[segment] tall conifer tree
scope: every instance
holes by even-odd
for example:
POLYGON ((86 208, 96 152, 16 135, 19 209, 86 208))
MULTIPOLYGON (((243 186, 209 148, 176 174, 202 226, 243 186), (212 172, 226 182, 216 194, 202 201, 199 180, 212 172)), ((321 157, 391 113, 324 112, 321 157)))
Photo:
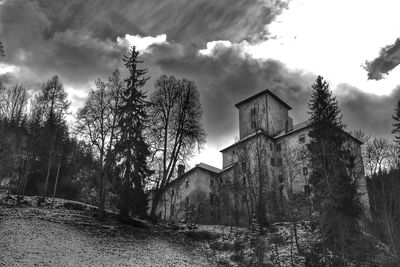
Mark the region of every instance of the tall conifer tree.
POLYGON ((138 64, 143 63, 138 58, 139 52, 132 46, 130 57, 124 56, 123 60, 131 76, 125 79, 126 87, 122 90, 121 99, 121 103, 118 109, 118 129, 120 132, 120 137, 115 146, 116 156, 120 173, 120 209, 119 220, 124 221, 129 220, 129 213, 130 207, 136 215, 143 216, 146 214, 147 206, 147 200, 144 193, 144 179, 152 173, 147 166, 147 158, 150 154, 148 146, 145 141, 143 136, 143 132, 145 128, 145 122, 147 118, 146 109, 147 102, 145 101, 146 95, 141 89, 149 78, 145 76, 147 72, 147 69, 138 68, 138 64))
POLYGON ((312 186, 314 196, 313 201, 314 207, 319 214, 319 220, 322 231, 328 246, 334 249, 343 250, 343 245, 347 235, 353 230, 356 223, 355 219, 359 217, 361 210, 357 192, 357 178, 352 176, 350 169, 354 168, 354 160, 346 143, 347 135, 344 131, 345 130, 337 101, 330 90, 329 85, 320 75, 312 86, 313 91, 309 103, 309 113, 311 117, 312 128, 309 134, 311 140, 308 146, 310 153, 310 163, 312 171, 310 177, 310 182, 312 186))
POLYGON ((393 123, 394 128, 392 132, 395 136, 395 138, 394 142, 399 146, 400 146, 400 101, 399 99, 395 108, 395 113, 392 117, 395 121, 394 125, 393 123))

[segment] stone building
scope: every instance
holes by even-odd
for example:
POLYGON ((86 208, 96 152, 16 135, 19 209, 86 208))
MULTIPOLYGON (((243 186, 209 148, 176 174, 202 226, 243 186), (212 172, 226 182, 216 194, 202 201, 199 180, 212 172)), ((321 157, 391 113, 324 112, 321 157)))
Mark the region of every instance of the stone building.
MULTIPOLYGON (((222 170, 203 163, 198 164, 192 169, 186 172, 182 170, 183 166, 179 167, 177 178, 169 185, 157 210, 161 219, 176 221, 186 221, 190 220, 198 223, 215 224, 247 224, 253 214, 261 210, 269 221, 284 219, 287 215, 288 203, 295 203, 296 207, 291 206, 303 217, 311 216, 312 210, 312 200, 308 178, 310 173, 309 166, 308 153, 306 145, 309 141, 308 133, 311 129, 311 124, 307 121, 293 125, 293 121, 289 114, 291 107, 277 96, 267 89, 240 102, 234 106, 239 110, 239 140, 233 144, 221 150, 223 161, 222 170)), ((369 202, 366 190, 364 172, 361 154, 361 148, 362 142, 348 134, 347 144, 351 146, 356 158, 356 171, 359 178, 361 199, 367 216, 369 216, 369 202)))

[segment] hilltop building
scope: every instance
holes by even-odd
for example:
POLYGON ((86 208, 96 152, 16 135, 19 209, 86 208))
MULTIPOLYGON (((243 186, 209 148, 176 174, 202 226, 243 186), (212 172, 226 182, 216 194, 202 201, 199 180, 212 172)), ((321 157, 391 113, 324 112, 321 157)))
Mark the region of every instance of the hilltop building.
MULTIPOLYGON (((306 218, 312 214, 312 196, 308 179, 310 175, 308 153, 306 144, 310 141, 308 135, 312 125, 307 121, 293 125, 289 112, 292 108, 280 98, 267 89, 234 105, 239 111, 239 140, 233 144, 221 150, 223 161, 222 170, 203 163, 198 164, 186 173, 182 164, 178 168, 177 178, 169 186, 165 192, 156 213, 164 220, 181 221, 191 220, 195 222, 209 224, 246 224, 258 207, 258 203, 266 203, 264 209, 269 221, 284 219, 287 214, 287 199, 295 199, 296 208, 301 216, 306 218), (259 202, 260 196, 264 200, 259 202)), ((369 202, 366 190, 365 179, 361 153, 362 142, 347 133, 348 142, 356 156, 356 168, 359 181, 361 199, 366 215, 369 216, 369 202)))

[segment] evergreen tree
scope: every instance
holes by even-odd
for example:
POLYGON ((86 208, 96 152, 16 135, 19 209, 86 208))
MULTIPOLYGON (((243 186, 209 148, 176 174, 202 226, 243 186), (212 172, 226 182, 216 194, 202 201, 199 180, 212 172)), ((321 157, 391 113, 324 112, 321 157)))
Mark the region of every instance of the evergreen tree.
POLYGON ((130 75, 125 81, 126 87, 122 90, 121 99, 121 103, 118 109, 118 128, 120 136, 115 146, 116 157, 120 174, 119 190, 120 200, 120 207, 119 220, 124 221, 129 221, 129 208, 137 215, 145 217, 147 208, 147 200, 144 191, 144 179, 152 173, 147 166, 147 158, 150 154, 148 146, 145 141, 143 136, 143 132, 145 128, 145 122, 147 118, 146 110, 147 102, 145 101, 146 93, 140 90, 145 84, 149 77, 145 77, 147 70, 138 68, 138 64, 143 63, 138 58, 139 52, 132 46, 130 57, 124 56, 123 60, 125 65, 129 71, 130 75))
POLYGON ((3 43, 1 41, 0 44, 0 58, 5 56, 3 43))
MULTIPOLYGON (((395 138, 394 142, 400 147, 400 100, 398 100, 395 110, 395 114, 392 117, 395 121, 394 125, 393 123, 394 128, 392 131, 392 132, 395 136, 395 138)), ((399 158, 400 156, 400 150, 399 152, 399 158)))
POLYGON ((323 235, 329 247, 342 251, 347 237, 354 229, 356 223, 355 219, 359 217, 361 210, 357 192, 357 177, 353 176, 351 170, 354 169, 354 158, 351 153, 351 149, 347 146, 345 128, 343 124, 338 103, 329 88, 329 84, 319 75, 312 87, 313 91, 309 103, 309 113, 311 116, 312 130, 308 133, 312 141, 307 145, 310 152, 310 163, 312 171, 310 177, 310 182, 312 186, 314 196, 313 201, 314 207, 319 214, 319 220, 323 235))

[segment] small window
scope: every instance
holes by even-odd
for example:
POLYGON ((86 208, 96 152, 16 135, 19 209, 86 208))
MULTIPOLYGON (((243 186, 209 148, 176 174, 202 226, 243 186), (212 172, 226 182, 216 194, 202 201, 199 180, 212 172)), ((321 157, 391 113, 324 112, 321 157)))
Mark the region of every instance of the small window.
POLYGON ((172 189, 171 194, 173 196, 174 196, 174 192, 175 194, 174 189, 172 189))
POLYGON ((243 185, 245 188, 246 184, 246 177, 244 175, 242 181, 243 179, 243 185))
POLYGON ((282 160, 283 159, 279 158, 277 160, 277 166, 280 166, 278 167, 282 166, 282 160))
POLYGON ((186 188, 190 187, 189 186, 189 180, 187 178, 186 183, 186 188))
POLYGON ((213 188, 214 188, 215 184, 215 182, 213 178, 210 178, 210 187, 213 188))
POLYGON ((308 184, 304 186, 304 191, 308 196, 311 192, 310 184, 309 186, 308 184))
POLYGON ((270 163, 271 161, 271 166, 275 166, 275 158, 271 158, 270 163))
POLYGON ((279 181, 279 183, 283 183, 284 179, 283 175, 279 175, 278 177, 279 181))
POLYGON ((308 175, 308 171, 307 167, 304 167, 303 170, 303 175, 306 175, 304 176, 308 175))
POLYGON ((282 147, 281 143, 278 143, 276 146, 276 151, 279 152, 281 151, 282 147))
POLYGON ((246 170, 246 163, 247 162, 243 161, 241 163, 242 170, 246 170))
POLYGON ((299 143, 305 143, 305 134, 303 134, 299 136, 299 143))

